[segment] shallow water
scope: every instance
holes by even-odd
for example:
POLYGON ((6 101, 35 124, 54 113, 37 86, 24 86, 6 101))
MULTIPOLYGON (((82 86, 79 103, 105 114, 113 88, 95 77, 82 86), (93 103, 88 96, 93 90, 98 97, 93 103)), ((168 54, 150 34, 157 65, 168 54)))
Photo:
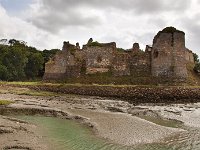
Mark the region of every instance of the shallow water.
POLYGON ((168 138, 160 142, 161 143, 146 144, 138 146, 134 146, 130 147, 114 144, 104 139, 98 138, 100 137, 95 136, 91 129, 80 124, 74 121, 48 117, 30 116, 18 116, 18 118, 22 119, 29 122, 33 123, 39 126, 42 134, 47 141, 51 144, 52 150, 200 150, 200 128, 187 128, 187 131, 179 134, 173 137, 168 138))

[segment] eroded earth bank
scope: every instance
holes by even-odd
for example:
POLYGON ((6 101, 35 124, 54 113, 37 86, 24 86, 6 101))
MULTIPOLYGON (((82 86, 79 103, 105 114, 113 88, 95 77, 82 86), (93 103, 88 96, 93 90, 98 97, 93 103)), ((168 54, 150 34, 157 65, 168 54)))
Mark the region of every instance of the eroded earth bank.
POLYGON ((0 99, 3 101, 10 101, 10 104, 2 104, 0 107, 0 149, 29 149, 33 150, 50 149, 54 149, 45 137, 41 135, 37 125, 15 118, 16 115, 38 115, 54 117, 58 117, 63 119, 74 120, 81 123, 86 126, 90 127, 94 134, 98 137, 105 139, 111 143, 130 147, 131 148, 150 143, 164 145, 173 146, 175 139, 179 139, 179 143, 174 144, 182 150, 181 144, 187 141, 188 145, 184 145, 184 148, 198 149, 200 146, 199 127, 200 129, 200 103, 186 104, 133 104, 119 99, 109 98, 105 98, 94 96, 83 96, 62 94, 52 93, 54 92, 37 91, 22 87, 2 86, 0 88, 0 99), (193 134, 192 139, 191 134, 193 134))

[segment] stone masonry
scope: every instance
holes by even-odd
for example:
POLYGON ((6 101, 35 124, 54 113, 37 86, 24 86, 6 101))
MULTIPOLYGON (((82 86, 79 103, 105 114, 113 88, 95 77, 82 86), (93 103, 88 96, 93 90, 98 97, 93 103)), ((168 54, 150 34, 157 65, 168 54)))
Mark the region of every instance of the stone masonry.
POLYGON ((140 50, 139 43, 134 43, 132 48, 128 50, 122 50, 116 47, 116 42, 108 43, 102 43, 94 42, 92 38, 88 40, 88 43, 81 49, 78 42, 75 46, 68 42, 64 42, 62 51, 57 53, 47 64, 46 62, 44 80, 56 80, 68 78, 75 78, 91 74, 102 73, 106 73, 113 76, 123 76, 142 77, 154 76, 154 77, 177 78, 184 79, 188 77, 188 74, 186 65, 189 63, 194 63, 194 59, 192 51, 185 47, 185 33, 176 29, 172 27, 167 27, 158 33, 154 38, 152 46, 147 45, 145 51, 140 50))

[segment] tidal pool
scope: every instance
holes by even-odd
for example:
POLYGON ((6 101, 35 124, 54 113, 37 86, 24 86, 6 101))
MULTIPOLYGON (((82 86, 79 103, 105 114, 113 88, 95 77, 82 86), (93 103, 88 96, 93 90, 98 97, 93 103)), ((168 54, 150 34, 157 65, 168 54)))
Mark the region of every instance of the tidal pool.
POLYGON ((65 120, 57 118, 48 117, 34 116, 17 116, 17 118, 27 121, 34 124, 38 126, 41 134, 45 140, 49 142, 51 146, 51 150, 200 150, 200 128, 187 128, 187 132, 182 132, 176 136, 170 137, 159 142, 161 143, 146 144, 135 146, 129 147, 116 144, 112 143, 107 140, 97 137, 90 128, 82 125, 81 124, 71 120, 65 120))

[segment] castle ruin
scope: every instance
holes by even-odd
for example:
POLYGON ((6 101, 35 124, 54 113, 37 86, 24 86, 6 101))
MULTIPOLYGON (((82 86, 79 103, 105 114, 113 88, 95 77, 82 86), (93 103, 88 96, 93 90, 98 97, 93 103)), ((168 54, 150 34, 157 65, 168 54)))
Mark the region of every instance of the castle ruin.
POLYGON ((114 76, 123 76, 142 77, 153 76, 153 77, 186 79, 188 77, 188 73, 186 65, 189 63, 194 63, 194 59, 192 51, 191 51, 185 47, 185 33, 176 29, 172 27, 167 27, 158 33, 154 38, 152 46, 147 45, 145 51, 140 50, 139 43, 134 43, 132 48, 128 50, 124 50, 117 48, 115 42, 109 43, 102 43, 94 42, 91 38, 85 46, 84 44, 82 49, 80 48, 79 43, 73 45, 68 42, 64 42, 63 49, 54 56, 45 66, 45 71, 44 80, 56 80, 68 78, 77 78, 81 76, 92 74, 101 73, 108 73, 114 76))

